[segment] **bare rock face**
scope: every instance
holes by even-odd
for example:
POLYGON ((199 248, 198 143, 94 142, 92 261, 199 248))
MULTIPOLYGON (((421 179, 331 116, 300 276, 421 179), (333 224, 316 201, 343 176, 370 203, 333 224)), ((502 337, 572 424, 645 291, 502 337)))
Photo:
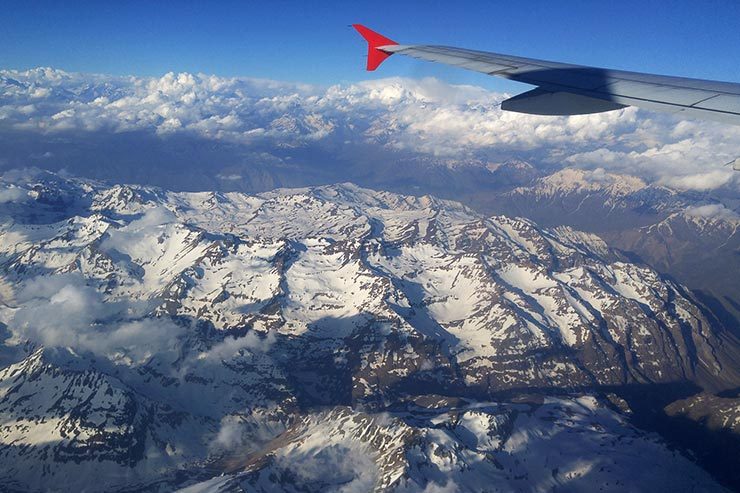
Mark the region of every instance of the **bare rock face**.
POLYGON ((622 387, 690 382, 714 391, 739 386, 732 339, 685 288, 621 257, 596 236, 565 227, 544 230, 529 220, 481 216, 455 202, 365 190, 350 184, 247 195, 238 193, 176 193, 152 188, 103 185, 42 175, 35 182, 4 183, 19 190, 0 225, 0 319, 5 337, 1 361, 12 362, 0 372, 0 453, 5 464, 0 480, 16 488, 47 489, 63 475, 75 475, 78 489, 96 490, 172 488, 204 480, 203 488, 241 485, 249 490, 292 489, 340 490, 350 482, 362 490, 414 491, 455 482, 463 490, 479 490, 494 477, 503 491, 564 485, 585 491, 601 485, 624 491, 636 483, 718 488, 711 478, 653 437, 641 434, 612 406, 595 395, 622 387), (630 473, 639 454, 649 454, 658 473, 651 479, 630 473), (346 457, 333 480, 316 472, 336 464, 338 457, 346 457), (105 479, 95 481, 87 473, 98 466, 105 479), (573 451, 556 460, 550 447, 573 451), (515 401, 522 393, 538 395, 532 402, 515 401), (687 478, 668 474, 672 467, 686 471, 687 478), (628 448, 638 441, 644 453, 628 448))

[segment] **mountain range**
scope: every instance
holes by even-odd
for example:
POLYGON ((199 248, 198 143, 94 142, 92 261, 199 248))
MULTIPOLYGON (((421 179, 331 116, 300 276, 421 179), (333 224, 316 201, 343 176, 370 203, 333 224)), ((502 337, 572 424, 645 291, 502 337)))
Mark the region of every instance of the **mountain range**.
MULTIPOLYGON (((176 192, 148 186, 113 185, 43 172, 5 173, 0 190, 0 333, 5 337, 0 356, 0 432, 1 482, 7 491, 54 491, 60 484, 83 491, 239 491, 513 491, 561 488, 570 491, 657 489, 720 491, 740 484, 732 459, 736 447, 740 344, 725 320, 692 291, 593 234, 565 225, 546 227, 521 217, 482 214, 456 201, 364 189, 350 183, 249 194, 238 192, 176 192)), ((667 192, 649 190, 646 195, 665 193, 658 215, 691 205, 667 192)), ((608 193, 631 196, 645 187, 629 182, 608 193)), ((531 187, 502 192, 509 197, 530 193, 531 187)), ((510 166, 530 174, 524 164, 510 166)))
POLYGON ((467 200, 481 211, 529 218, 544 226, 552 227, 564 225, 598 234, 612 247, 621 251, 634 261, 646 264, 688 286, 720 315, 729 329, 740 329, 740 287, 736 281, 736 273, 740 271, 740 218, 733 200, 703 192, 678 190, 663 185, 649 184, 635 176, 569 168, 538 177, 526 184, 499 191, 477 194, 467 200))

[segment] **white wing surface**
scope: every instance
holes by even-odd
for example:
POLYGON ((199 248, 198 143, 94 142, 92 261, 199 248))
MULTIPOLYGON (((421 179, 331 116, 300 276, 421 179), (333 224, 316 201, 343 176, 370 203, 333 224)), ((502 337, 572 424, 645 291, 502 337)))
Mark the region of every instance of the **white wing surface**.
POLYGON ((713 120, 740 126, 740 84, 615 70, 561 63, 452 47, 428 45, 401 45, 358 24, 353 25, 368 42, 368 70, 375 70, 390 54, 401 54, 423 60, 450 65, 537 86, 532 90, 502 102, 502 109, 516 112, 547 115, 568 115, 594 113, 613 110, 629 106, 636 106, 651 110, 678 114, 682 116, 713 120))

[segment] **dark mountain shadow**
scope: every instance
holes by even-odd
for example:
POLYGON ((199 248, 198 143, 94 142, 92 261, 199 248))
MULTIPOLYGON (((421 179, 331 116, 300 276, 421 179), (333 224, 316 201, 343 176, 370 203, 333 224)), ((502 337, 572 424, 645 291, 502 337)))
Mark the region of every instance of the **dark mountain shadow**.
MULTIPOLYGON (((537 402, 543 396, 574 396, 586 394, 600 395, 608 401, 607 394, 614 394, 625 401, 631 411, 626 416, 633 425, 644 431, 657 433, 669 446, 678 450, 704 468, 721 483, 730 488, 740 489, 740 471, 736 466, 736 460, 740 455, 740 436, 724 429, 711 429, 703 422, 680 416, 669 416, 664 408, 673 402, 693 396, 704 390, 691 380, 666 383, 629 383, 621 385, 584 385, 569 387, 520 387, 501 390, 467 386, 457 374, 451 361, 436 368, 408 367, 408 372, 401 376, 378 372, 375 376, 384 380, 376 382, 382 394, 379 398, 360 398, 352 392, 360 370, 360 351, 373 348, 373 333, 379 329, 362 316, 346 318, 341 321, 356 329, 353 336, 338 346, 324 345, 309 332, 286 341, 287 346, 275 345, 272 351, 280 351, 284 371, 288 373, 298 399, 300 408, 306 411, 339 405, 343 405, 376 411, 398 411, 400 404, 414 398, 435 395, 453 401, 461 399, 501 402, 537 402), (344 346, 351 352, 338 360, 335 348, 344 346), (309 359, 305 357, 307 347, 311 347, 309 359)), ((338 322, 329 318, 314 322, 318 325, 338 322)), ((622 409, 615 407, 616 412, 625 413, 622 409)), ((403 353, 399 350, 396 357, 403 357, 403 353)))
MULTIPOLYGON (((709 291, 700 289, 696 289, 691 292, 700 302, 709 309, 705 311, 705 315, 708 313, 712 315, 730 332, 736 337, 740 339, 740 320, 729 311, 725 303, 716 297, 709 291)), ((730 297, 724 297, 724 301, 731 306, 734 306, 737 313, 740 313, 740 307, 730 297)))
POLYGON ((615 389, 615 393, 626 400, 633 412, 631 422, 641 429, 658 433, 669 445, 677 448, 700 465, 721 483, 735 491, 740 491, 740 468, 738 468, 738 459, 740 455, 740 436, 727 429, 712 429, 704 421, 695 421, 686 417, 676 415, 672 416, 666 413, 665 407, 674 401, 690 396, 689 392, 697 389, 688 384, 684 387, 680 384, 664 386, 631 386, 615 389))
POLYGON ((725 390, 716 394, 718 397, 725 398, 740 398, 740 387, 737 388, 725 390))
MULTIPOLYGON (((460 399, 469 399, 473 402, 488 401, 496 402, 538 404, 544 396, 561 397, 572 397, 585 394, 599 395, 608 403, 610 393, 625 400, 631 410, 626 416, 629 422, 640 430, 656 434, 671 448, 679 451, 690 460, 698 464, 723 485, 735 491, 740 491, 740 470, 737 466, 737 459, 740 455, 740 436, 727 429, 711 429, 704 421, 695 421, 683 416, 667 414, 665 407, 674 402, 702 392, 702 388, 690 381, 658 384, 631 384, 612 386, 592 386, 568 388, 524 387, 489 393, 468 392, 464 388, 448 394, 449 386, 423 390, 435 390, 438 397, 456 405, 460 405, 460 399)), ((387 409, 397 412, 411 409, 409 405, 424 393, 408 393, 387 409)), ((412 426, 424 424, 423 416, 398 414, 412 426)), ((414 392, 412 387, 404 384, 403 390, 414 392)), ((614 406, 614 410, 623 414, 624 410, 614 406)), ((435 408, 428 412, 438 413, 443 411, 435 408)))
MULTIPOLYGON (((426 368, 422 365, 407 365, 405 374, 378 372, 374 374, 379 380, 375 384, 382 394, 376 400, 358 399, 354 388, 363 368, 362 353, 379 351, 381 342, 388 351, 388 358, 395 362, 392 368, 398 368, 407 363, 405 345, 412 342, 417 353, 440 351, 438 346, 426 345, 424 336, 415 341, 395 340, 382 330, 382 320, 370 320, 361 314, 344 318, 326 317, 310 324, 306 332, 296 335, 279 335, 266 352, 286 375, 289 388, 287 393, 295 396, 300 412, 309 412, 336 406, 348 406, 364 409, 368 403, 374 411, 398 411, 414 397, 440 396, 454 403, 464 399, 479 401, 538 404, 544 396, 574 396, 586 394, 602 395, 608 401, 608 394, 614 394, 625 400, 632 412, 628 414, 629 421, 640 429, 656 433, 670 446, 680 451, 707 470, 720 482, 730 488, 740 489, 740 473, 736 461, 740 454, 740 437, 726 430, 709 429, 706 424, 680 416, 669 416, 664 409, 668 404, 703 391, 698 385, 688 381, 659 384, 587 385, 568 387, 518 387, 499 391, 468 387, 453 371, 450 361, 446 368, 426 368), (325 326, 332 326, 332 332, 349 334, 342 338, 321 337, 325 326)), ((252 330, 247 326, 225 331, 215 329, 210 323, 190 317, 177 317, 178 321, 195 329, 190 336, 211 347, 229 337, 245 335, 252 330)), ((108 365, 100 358, 94 363, 98 370, 120 378, 113 365, 108 365)), ((199 477, 206 478, 211 471, 201 471, 199 477)), ((147 393, 145 389, 137 388, 137 392, 147 393)), ((195 477, 183 475, 182 480, 195 477)))

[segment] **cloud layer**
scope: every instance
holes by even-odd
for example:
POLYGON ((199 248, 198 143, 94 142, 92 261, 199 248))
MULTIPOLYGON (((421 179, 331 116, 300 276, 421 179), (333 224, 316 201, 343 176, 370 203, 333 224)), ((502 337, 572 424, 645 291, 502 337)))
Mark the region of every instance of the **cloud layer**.
MULTIPOLYGON (((706 190, 725 186, 737 189, 740 183, 735 172, 721 165, 740 155, 740 128, 707 122, 685 121, 632 108, 607 113, 568 117, 544 117, 503 112, 498 104, 509 95, 490 92, 477 87, 449 85, 434 79, 417 80, 393 78, 325 87, 265 80, 169 73, 160 78, 118 77, 69 73, 49 68, 24 71, 0 71, 0 130, 65 135, 70 134, 144 132, 163 138, 187 135, 235 145, 235 153, 251 150, 268 156, 282 149, 321 144, 335 149, 372 144, 386 150, 453 165, 496 162, 516 156, 547 165, 567 165, 630 173, 677 188, 706 190)), ((38 161, 54 159, 42 148, 34 153, 38 161)), ((237 179, 227 172, 222 179, 237 179)))

